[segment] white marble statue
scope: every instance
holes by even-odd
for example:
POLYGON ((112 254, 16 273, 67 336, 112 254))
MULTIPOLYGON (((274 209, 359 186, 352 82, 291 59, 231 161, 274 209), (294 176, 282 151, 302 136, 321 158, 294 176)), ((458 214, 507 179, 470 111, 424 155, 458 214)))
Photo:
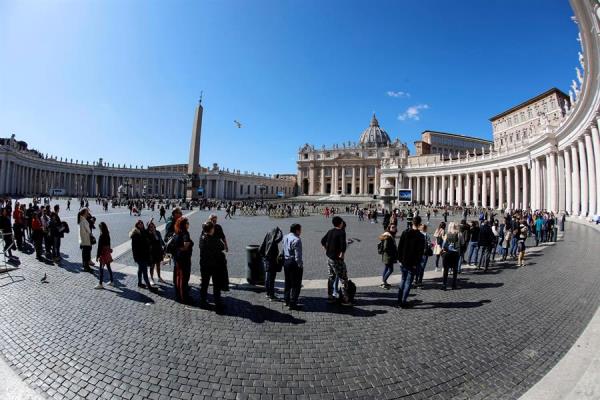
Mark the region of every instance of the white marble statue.
POLYGON ((580 85, 582 85, 583 81, 583 76, 579 68, 577 67, 575 67, 577 78, 580 85))

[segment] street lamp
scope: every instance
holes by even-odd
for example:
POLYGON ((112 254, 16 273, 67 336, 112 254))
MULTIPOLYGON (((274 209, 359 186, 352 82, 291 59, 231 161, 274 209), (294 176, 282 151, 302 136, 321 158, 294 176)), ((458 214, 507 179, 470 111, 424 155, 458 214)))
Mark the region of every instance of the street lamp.
POLYGON ((195 181, 195 175, 193 174, 186 174, 185 176, 178 178, 178 182, 184 186, 183 195, 183 202, 186 202, 187 193, 187 189, 190 184, 195 181))

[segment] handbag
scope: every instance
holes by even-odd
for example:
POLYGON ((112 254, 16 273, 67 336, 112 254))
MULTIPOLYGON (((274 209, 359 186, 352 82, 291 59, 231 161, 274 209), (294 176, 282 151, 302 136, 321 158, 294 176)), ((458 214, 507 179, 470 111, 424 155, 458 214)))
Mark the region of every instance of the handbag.
POLYGON ((97 241, 96 240, 95 236, 94 235, 90 233, 90 245, 95 245, 97 241))

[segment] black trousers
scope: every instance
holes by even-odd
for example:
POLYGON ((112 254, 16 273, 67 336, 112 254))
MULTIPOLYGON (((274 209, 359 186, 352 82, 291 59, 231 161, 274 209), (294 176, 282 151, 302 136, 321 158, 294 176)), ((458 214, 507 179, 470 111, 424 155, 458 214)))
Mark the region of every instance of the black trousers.
POLYGON ((293 306, 297 305, 302 283, 303 269, 299 267, 294 259, 286 259, 284 265, 285 284, 284 289, 284 299, 285 303, 293 306))
POLYGON ((443 260, 443 287, 445 288, 447 287, 447 283, 449 271, 451 268, 453 275, 452 288, 456 288, 457 283, 458 265, 459 258, 459 253, 454 251, 449 251, 444 254, 443 260))
MULTIPOLYGON (((200 295, 201 301, 207 301, 208 289, 210 282, 211 278, 214 275, 212 270, 204 269, 201 268, 201 282, 200 295)), ((221 288, 213 282, 213 295, 215 303, 217 304, 221 302, 221 288)))

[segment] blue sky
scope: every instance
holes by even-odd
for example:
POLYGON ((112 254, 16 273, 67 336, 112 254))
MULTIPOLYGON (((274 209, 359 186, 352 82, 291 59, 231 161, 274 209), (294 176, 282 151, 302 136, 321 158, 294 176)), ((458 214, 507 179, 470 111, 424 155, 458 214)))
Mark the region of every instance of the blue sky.
POLYGON ((577 63, 577 32, 567 0, 438 1, 434 0, 362 0, 116 1, 110 0, 0 1, 0 136, 7 137, 14 133, 40 151, 68 158, 145 165, 186 162, 194 113, 200 90, 204 90, 204 121, 200 163, 265 173, 294 172, 297 148, 307 142, 318 146, 357 140, 374 111, 392 138, 398 137, 413 150, 413 143, 426 128, 490 138, 489 117, 554 86, 567 91, 577 63), (234 119, 244 124, 240 130, 234 126, 234 119))

